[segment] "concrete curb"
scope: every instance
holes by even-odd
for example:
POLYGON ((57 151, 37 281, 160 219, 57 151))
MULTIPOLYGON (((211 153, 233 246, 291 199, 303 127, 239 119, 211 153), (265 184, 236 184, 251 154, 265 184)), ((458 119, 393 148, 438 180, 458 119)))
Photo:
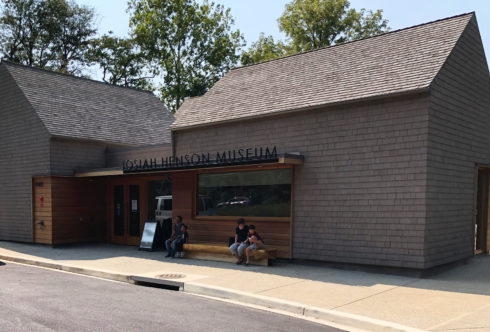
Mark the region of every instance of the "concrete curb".
POLYGON ((299 303, 267 297, 259 295, 222 288, 215 286, 210 286, 189 282, 184 284, 183 291, 188 293, 208 296, 232 300, 240 302, 288 312, 301 315, 310 318, 315 318, 358 329, 370 331, 411 332, 422 332, 422 330, 394 323, 352 314, 310 306, 299 303))
POLYGON ((90 276, 105 279, 116 281, 129 283, 133 283, 129 275, 126 275, 103 271, 80 268, 67 265, 63 265, 49 262, 42 261, 38 261, 30 259, 0 255, 0 260, 8 261, 17 263, 36 266, 45 268, 58 270, 72 273, 77 274, 90 276))
MULTIPOLYGON (((306 317, 319 319, 341 325, 363 330, 372 331, 407 332, 420 332, 424 331, 394 323, 352 314, 310 306, 299 303, 262 296, 215 286, 210 286, 192 282, 184 282, 181 291, 191 294, 200 295, 235 301, 243 303, 286 312, 306 317)), ((58 270, 72 273, 133 284, 135 283, 135 276, 82 268, 42 261, 38 261, 30 259, 0 255, 0 260, 58 270)), ((144 277, 145 282, 158 284, 162 284, 162 279, 144 277)))

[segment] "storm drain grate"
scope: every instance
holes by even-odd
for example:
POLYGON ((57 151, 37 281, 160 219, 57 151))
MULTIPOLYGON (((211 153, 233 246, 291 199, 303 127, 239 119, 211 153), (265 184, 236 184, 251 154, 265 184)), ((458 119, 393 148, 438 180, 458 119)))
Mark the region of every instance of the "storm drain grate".
MULTIPOLYGON (((184 282, 178 281, 168 280, 171 278, 161 278, 158 275, 157 278, 152 278, 140 276, 130 276, 130 278, 134 283, 134 284, 147 287, 160 288, 169 290, 178 291, 184 286, 184 282)), ((170 274, 164 274, 163 276, 172 275, 170 274)), ((182 277, 186 277, 183 274, 182 277)), ((171 274, 174 275, 176 274, 171 274)))
POLYGON ((165 279, 181 279, 187 277, 183 274, 174 274, 168 273, 170 274, 163 274, 155 276, 158 278, 165 279))

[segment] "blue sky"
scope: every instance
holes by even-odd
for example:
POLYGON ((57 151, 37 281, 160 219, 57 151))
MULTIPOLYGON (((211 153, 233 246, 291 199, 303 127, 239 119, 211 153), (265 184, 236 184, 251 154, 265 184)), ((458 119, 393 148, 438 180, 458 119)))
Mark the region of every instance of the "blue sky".
MULTIPOLYGON (((389 26, 394 30, 468 12, 475 11, 488 60, 490 56, 490 0, 350 0, 351 7, 358 9, 364 8, 369 9, 383 9, 384 17, 389 20, 389 26)), ((248 46, 257 39, 261 31, 278 39, 284 39, 284 35, 278 30, 277 19, 282 13, 287 0, 215 0, 214 3, 219 3, 231 8, 231 12, 235 19, 235 25, 244 35, 248 46)), ((127 5, 127 0, 76 0, 80 4, 85 4, 95 8, 98 15, 97 21, 100 33, 105 33, 110 30, 114 31, 118 36, 124 36, 128 34, 128 25, 129 17, 126 11, 127 5)))

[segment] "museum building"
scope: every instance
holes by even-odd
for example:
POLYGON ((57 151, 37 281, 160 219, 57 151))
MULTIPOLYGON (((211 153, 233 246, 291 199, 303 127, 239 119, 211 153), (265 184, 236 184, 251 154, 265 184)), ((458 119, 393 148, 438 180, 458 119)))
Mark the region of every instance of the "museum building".
POLYGON ((188 226, 192 243, 227 243, 240 216, 255 225, 267 244, 275 247, 279 258, 425 269, 459 260, 489 251, 490 74, 474 12, 338 45, 231 70, 203 96, 187 99, 174 116, 150 93, 5 62, 0 63, 0 240, 40 243, 52 245, 96 241, 133 245, 139 245, 145 221, 157 218, 165 197, 171 197, 173 216, 181 215, 188 226))

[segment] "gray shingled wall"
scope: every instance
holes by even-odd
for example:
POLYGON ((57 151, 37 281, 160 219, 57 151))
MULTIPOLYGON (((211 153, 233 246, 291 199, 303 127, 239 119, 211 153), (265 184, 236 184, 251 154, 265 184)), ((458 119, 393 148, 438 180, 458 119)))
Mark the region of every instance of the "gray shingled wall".
POLYGON ((430 112, 428 174, 426 252, 426 267, 442 264, 473 255, 474 237, 474 219, 473 212, 475 176, 474 178, 475 163, 490 165, 490 79, 483 49, 475 18, 473 18, 458 42, 455 48, 432 85, 430 112))
POLYGON ((85 141, 65 139, 56 138, 52 138, 50 146, 51 150, 51 175, 73 176, 77 172, 91 170, 105 167, 106 163, 106 158, 105 153, 107 144, 91 141, 85 141))
POLYGON ((32 175, 46 175, 49 170, 49 136, 43 125, 4 66, 0 66, 0 117, 1 121, 0 142, 0 240, 32 242, 32 225, 31 208, 32 200, 31 189, 32 175))
POLYGON ((264 118, 256 120, 176 132, 176 146, 177 154, 212 151, 267 145, 276 145, 279 153, 290 152, 301 152, 305 157, 305 164, 296 168, 295 178, 293 236, 293 258, 417 268, 424 267, 424 237, 427 141, 428 121, 428 95, 415 96, 376 102, 366 102, 360 105, 339 107, 330 110, 302 112, 287 116, 264 118))
POLYGON ((163 157, 170 156, 172 155, 172 144, 161 144, 159 145, 152 145, 137 147, 112 147, 107 150, 106 155, 106 167, 122 167, 123 161, 130 159, 147 159, 163 157))

